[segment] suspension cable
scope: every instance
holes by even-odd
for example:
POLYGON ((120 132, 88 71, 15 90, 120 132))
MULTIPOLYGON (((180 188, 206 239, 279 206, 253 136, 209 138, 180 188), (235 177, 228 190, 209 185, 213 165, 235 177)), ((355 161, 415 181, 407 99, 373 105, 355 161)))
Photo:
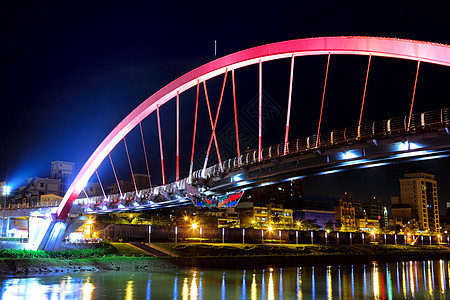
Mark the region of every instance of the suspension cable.
POLYGON ((176 132, 177 139, 176 142, 176 182, 180 181, 179 180, 179 128, 179 119, 180 115, 179 108, 179 93, 177 90, 176 105, 176 127, 177 125, 176 132))
POLYGON ((84 187, 83 189, 82 189, 85 195, 88 200, 89 203, 90 199, 84 187))
POLYGON ((147 153, 145 145, 144 137, 143 133, 143 129, 140 121, 139 123, 140 129, 142 141, 144 154, 146 165, 147 171, 149 182, 150 190, 152 187, 151 178, 149 170, 149 166, 148 162, 147 153))
POLYGON ((157 114, 158 129, 159 137, 160 150, 161 162, 162 174, 163 186, 165 186, 165 177, 164 164, 163 149, 162 140, 161 129, 160 120, 159 105, 156 106, 157 114))
POLYGON ((102 184, 100 178, 98 174, 97 170, 96 168, 95 172, 98 179, 98 181, 102 190, 105 200, 107 197, 102 184))
POLYGON ((285 138, 284 151, 284 155, 288 154, 287 153, 287 146, 289 133, 290 117, 291 106, 292 90, 293 81, 294 65, 294 55, 292 55, 291 62, 290 80, 289 87, 288 105, 287 114, 286 127, 285 138))
POLYGON ((407 131, 409 131, 410 127, 411 120, 413 107, 415 96, 416 87, 417 83, 418 76, 420 64, 420 60, 418 60, 416 72, 414 87, 413 92, 411 104, 409 116, 408 122, 407 131))
POLYGON ((133 170, 132 167, 132 166, 129 154, 128 149, 125 138, 125 136, 124 135, 123 139, 125 147, 128 160, 132 177, 133 182, 135 189, 136 195, 137 197, 138 192, 136 183, 133 170))
POLYGON ((317 148, 319 144, 320 134, 321 121, 322 117, 324 102, 325 93, 326 89, 328 72, 329 68, 330 57, 330 53, 328 53, 327 66, 323 92, 321 107, 319 121, 317 134, 316 139, 316 148, 317 148))
MULTIPOLYGON (((212 132, 208 147, 206 156, 205 158, 203 170, 205 170, 207 165, 209 155, 212 144, 213 139, 216 135, 215 136, 215 131, 217 124, 220 111, 223 98, 224 91, 227 77, 227 68, 225 71, 223 83, 220 97, 218 107, 216 114, 216 115, 212 129, 212 132)), ((219 150, 218 151, 217 138, 216 140, 217 152, 218 154, 220 167, 223 163, 221 162, 219 150)))
POLYGON ((235 85, 235 81, 234 68, 232 71, 232 81, 233 93, 234 111, 235 122, 236 138, 237 156, 240 157, 240 152, 239 139, 238 128, 237 111, 236 100, 235 85))
POLYGON ((367 85, 369 72, 370 68, 371 58, 371 54, 370 52, 369 57, 368 64, 366 74, 365 84, 364 87, 362 103, 361 107, 359 120, 358 127, 358 139, 360 138, 361 134, 360 130, 361 126, 362 117, 365 100, 367 85))
POLYGON ((262 157, 261 158, 262 142, 262 63, 260 59, 259 64, 259 112, 258 141, 258 161, 261 161, 262 157))
MULTIPOLYGON (((218 145, 217 138, 215 133, 211 110, 209 100, 207 89, 205 81, 203 81, 204 89, 207 105, 212 131, 213 136, 215 143, 219 163, 221 163, 221 159, 218 145)), ((208 152, 207 157, 209 154, 208 152)))
POLYGON ((116 181, 120 195, 120 197, 123 197, 121 189, 116 173, 113 163, 110 153, 108 153, 109 158, 111 163, 112 168, 116 181))
POLYGON ((193 137, 192 146, 191 157, 190 168, 189 175, 191 179, 192 177, 193 167, 193 163, 195 144, 196 131, 197 119, 198 108, 199 90, 199 80, 197 80, 197 92, 196 96, 195 113, 194 124, 193 137))

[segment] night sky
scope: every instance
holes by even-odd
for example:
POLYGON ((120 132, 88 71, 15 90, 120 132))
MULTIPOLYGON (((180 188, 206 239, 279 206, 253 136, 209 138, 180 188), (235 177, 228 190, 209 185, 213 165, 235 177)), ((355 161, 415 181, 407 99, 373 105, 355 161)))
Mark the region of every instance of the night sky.
MULTIPOLYGON (((93 1, 68 1, 58 4, 27 4, 4 0, 0 5, 1 55, 1 95, 0 123, 2 135, 0 145, 0 181, 6 180, 16 187, 29 176, 49 176, 51 160, 74 161, 78 171, 90 155, 111 130, 140 103, 163 86, 190 70, 214 59, 214 40, 217 40, 217 57, 251 47, 285 40, 311 37, 349 35, 394 37, 450 44, 450 4, 427 4, 418 8, 410 2, 403 4, 371 4, 336 2, 304 5, 281 1, 269 5, 261 2, 191 3, 152 4, 147 2, 93 1)), ((363 123, 408 114, 417 63, 384 58, 373 58, 366 97, 367 105, 363 123)), ((332 56, 324 110, 323 131, 355 125, 358 116, 368 57, 332 56)), ((405 165, 393 165, 385 167, 312 177, 304 179, 305 193, 338 196, 347 190, 364 202, 375 195, 387 204, 392 196, 399 195, 399 178, 403 177, 405 165)), ((293 120, 291 138, 314 134, 317 127, 327 57, 296 58, 293 98, 293 120)), ((289 80, 289 61, 264 63, 265 136, 263 147, 282 142, 289 80)), ((450 107, 450 69, 423 63, 420 70, 414 112, 450 107)), ((251 149, 256 147, 253 133, 257 130, 254 111, 257 107, 257 67, 237 70, 238 108, 242 113, 239 118, 244 142, 251 149)), ((182 119, 182 176, 188 171, 196 91, 189 91, 181 97, 182 119)), ((437 175, 441 210, 450 198, 450 158, 413 164, 437 175)), ((161 182, 155 115, 151 115, 143 123, 154 184, 161 182)), ((234 129, 232 119, 231 85, 227 85, 219 125, 225 158, 233 156, 234 144, 227 143, 227 132, 234 129)), ((165 150, 169 154, 174 149, 175 107, 172 101, 161 108, 165 150)), ((139 134, 136 130, 129 135, 130 152, 136 172, 146 173, 139 134)), ((200 98, 200 128, 196 149, 203 154, 210 133, 204 98, 200 98)), ((122 143, 111 153, 122 178, 130 178, 122 143)), ((214 113, 215 112, 223 76, 207 82, 214 113)), ((99 170, 106 183, 111 180, 111 166, 103 163, 99 170)), ((168 179, 173 178, 174 159, 167 158, 168 179)), ((201 154, 196 164, 201 165, 201 154)))

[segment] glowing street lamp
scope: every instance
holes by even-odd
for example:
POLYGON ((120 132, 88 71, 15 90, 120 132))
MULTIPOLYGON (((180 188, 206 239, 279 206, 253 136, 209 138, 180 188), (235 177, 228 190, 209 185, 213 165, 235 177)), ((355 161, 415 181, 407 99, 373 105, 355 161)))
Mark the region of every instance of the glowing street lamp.
POLYGON ((4 185, 2 188, 2 194, 4 197, 4 214, 2 222, 2 235, 4 238, 5 234, 5 225, 4 225, 6 217, 6 199, 9 195, 11 191, 11 186, 7 185, 4 185))
POLYGON ((177 243, 178 237, 178 228, 179 227, 175 226, 175 243, 177 243))
POLYGON ((90 238, 92 238, 93 230, 93 221, 92 219, 88 219, 86 223, 87 226, 85 228, 85 237, 86 235, 90 238))
POLYGON ((2 195, 5 196, 9 196, 9 195, 11 191, 11 186, 5 185, 2 188, 2 195))
POLYGON ((196 229, 198 225, 196 223, 192 223, 191 225, 192 229, 196 229))

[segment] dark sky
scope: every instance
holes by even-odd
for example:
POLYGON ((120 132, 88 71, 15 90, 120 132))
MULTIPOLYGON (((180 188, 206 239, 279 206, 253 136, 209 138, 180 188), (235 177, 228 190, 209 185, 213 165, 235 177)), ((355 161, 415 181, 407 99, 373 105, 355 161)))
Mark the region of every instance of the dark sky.
MULTIPOLYGON (((105 136, 130 112, 147 97, 185 72, 214 59, 214 40, 218 41, 218 57, 254 46, 291 39, 322 36, 352 35, 394 37, 450 44, 450 4, 429 4, 418 7, 409 2, 404 4, 386 3, 339 2, 311 4, 302 1, 265 3, 257 1, 229 1, 222 4, 217 2, 156 4, 136 1, 67 1, 54 5, 40 3, 28 4, 4 0, 0 5, 1 55, 1 94, 0 123, 2 130, 0 146, 0 180, 7 179, 15 186, 28 176, 48 176, 51 160, 74 161, 78 171, 105 136)), ((373 58, 368 88, 366 121, 382 120, 390 115, 407 115, 414 79, 415 63, 373 58)), ((324 113, 324 131, 353 125, 359 109, 367 61, 366 57, 332 57, 324 113)), ((345 189, 364 201, 375 194, 387 203, 391 196, 399 194, 398 179, 403 176, 403 164, 363 171, 356 171, 305 179, 305 192, 339 197, 345 189)), ((326 57, 297 58, 293 99, 294 123, 291 136, 297 137, 314 134, 320 105, 326 57)), ((289 61, 264 65, 265 98, 275 110, 267 122, 266 131, 265 145, 281 142, 289 76, 289 61)), ((420 111, 448 107, 450 74, 446 68, 423 64, 419 77, 415 110, 420 111)), ((247 138, 255 129, 252 112, 257 101, 257 69, 251 67, 236 73, 243 129, 247 129, 247 138)), ((191 90, 182 99, 182 146, 183 172, 187 172, 192 130, 192 117, 195 95, 191 90)), ((415 164, 438 175, 440 201, 450 200, 449 158, 415 164)), ((160 180, 155 116, 151 116, 143 122, 150 153, 152 174, 156 183, 160 180)), ((138 132, 130 133, 131 152, 137 171, 144 172, 138 132)), ((230 103, 230 89, 227 88, 219 126, 226 128, 232 124, 232 107, 230 103)), ((161 110, 164 132, 174 132, 174 104, 169 103, 161 110)), ((123 170, 120 176, 127 179, 123 145, 119 144, 112 157, 123 170)), ((222 78, 208 82, 215 112, 222 78)), ((205 130, 196 147, 203 152, 210 132, 205 130)), ((164 143, 168 152, 174 147, 173 139, 166 133, 164 143)), ((106 180, 111 179, 110 166, 103 164, 99 170, 104 172, 106 180)), ((200 101, 203 122, 208 121, 203 97, 200 101)), ((168 177, 173 176, 173 159, 168 159, 168 177)), ((231 153, 234 146, 226 145, 223 154, 231 153)), ((248 147, 256 147, 253 140, 249 138, 248 147)))

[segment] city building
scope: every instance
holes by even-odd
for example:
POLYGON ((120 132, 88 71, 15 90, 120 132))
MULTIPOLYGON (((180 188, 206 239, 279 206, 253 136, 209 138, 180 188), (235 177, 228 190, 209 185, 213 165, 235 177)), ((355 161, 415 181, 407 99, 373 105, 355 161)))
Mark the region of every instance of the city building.
POLYGON ((389 223, 388 214, 386 206, 382 205, 381 200, 374 196, 371 200, 367 203, 362 204, 362 207, 364 215, 363 219, 378 220, 379 224, 379 227, 384 228, 388 227, 389 223))
POLYGON ((225 227, 230 228, 240 228, 240 222, 239 213, 235 212, 235 208, 227 208, 226 210, 222 210, 217 212, 218 222, 218 227, 221 228, 225 227))
POLYGON ((349 193, 345 192, 344 196, 335 200, 335 212, 336 230, 355 230, 356 228, 355 207, 353 207, 353 198, 349 193))
MULTIPOLYGON (((132 179, 130 180, 119 180, 120 189, 120 192, 117 184, 117 183, 110 184, 107 188, 108 192, 108 194, 120 194, 121 190, 122 193, 135 191, 135 187, 132 179)), ((150 188, 150 184, 149 177, 147 174, 133 174, 136 185, 136 189, 139 190, 148 189, 150 188)))
POLYGON ((78 198, 86 198, 86 196, 91 197, 99 196, 103 196, 103 192, 99 183, 97 182, 88 182, 83 191, 79 194, 78 198))
POLYGON ((75 164, 73 162, 57 161, 53 161, 55 162, 51 162, 51 167, 50 178, 53 179, 60 179, 60 196, 64 196, 64 195, 67 190, 73 179, 74 171, 75 164))
POLYGON ((60 189, 61 187, 61 179, 42 178, 36 177, 27 178, 27 183, 14 190, 11 194, 10 199, 11 203, 26 203, 31 205, 35 205, 40 202, 41 196, 51 194, 58 196, 62 194, 60 189))
POLYGON ((43 194, 45 195, 41 195, 39 201, 39 206, 45 207, 58 206, 63 198, 63 197, 53 194, 43 194))
POLYGON ((357 218, 355 221, 356 227, 362 231, 369 232, 376 232, 379 230, 380 226, 379 220, 377 219, 362 218, 357 218))
POLYGON ((282 226, 287 226, 293 224, 293 209, 285 209, 282 205, 278 204, 270 204, 266 205, 262 204, 257 204, 253 202, 240 202, 235 210, 239 212, 239 214, 241 221, 241 227, 255 227, 282 226))
POLYGON ((400 191, 401 195, 398 202, 396 198, 394 200, 397 202, 393 206, 396 210, 395 214, 397 217, 414 219, 418 220, 419 230, 432 232, 436 233, 440 233, 439 211, 437 189, 437 182, 434 175, 421 172, 415 173, 405 174, 404 178, 400 179, 400 191), (406 208, 410 208, 410 216, 409 214, 409 210, 406 208))
POLYGON ((299 222, 306 219, 316 220, 317 224, 323 228, 325 228, 325 223, 330 222, 335 223, 334 198, 330 197, 313 195, 301 195, 298 200, 291 204, 292 206, 288 207, 293 209, 293 216, 294 222, 299 222))

